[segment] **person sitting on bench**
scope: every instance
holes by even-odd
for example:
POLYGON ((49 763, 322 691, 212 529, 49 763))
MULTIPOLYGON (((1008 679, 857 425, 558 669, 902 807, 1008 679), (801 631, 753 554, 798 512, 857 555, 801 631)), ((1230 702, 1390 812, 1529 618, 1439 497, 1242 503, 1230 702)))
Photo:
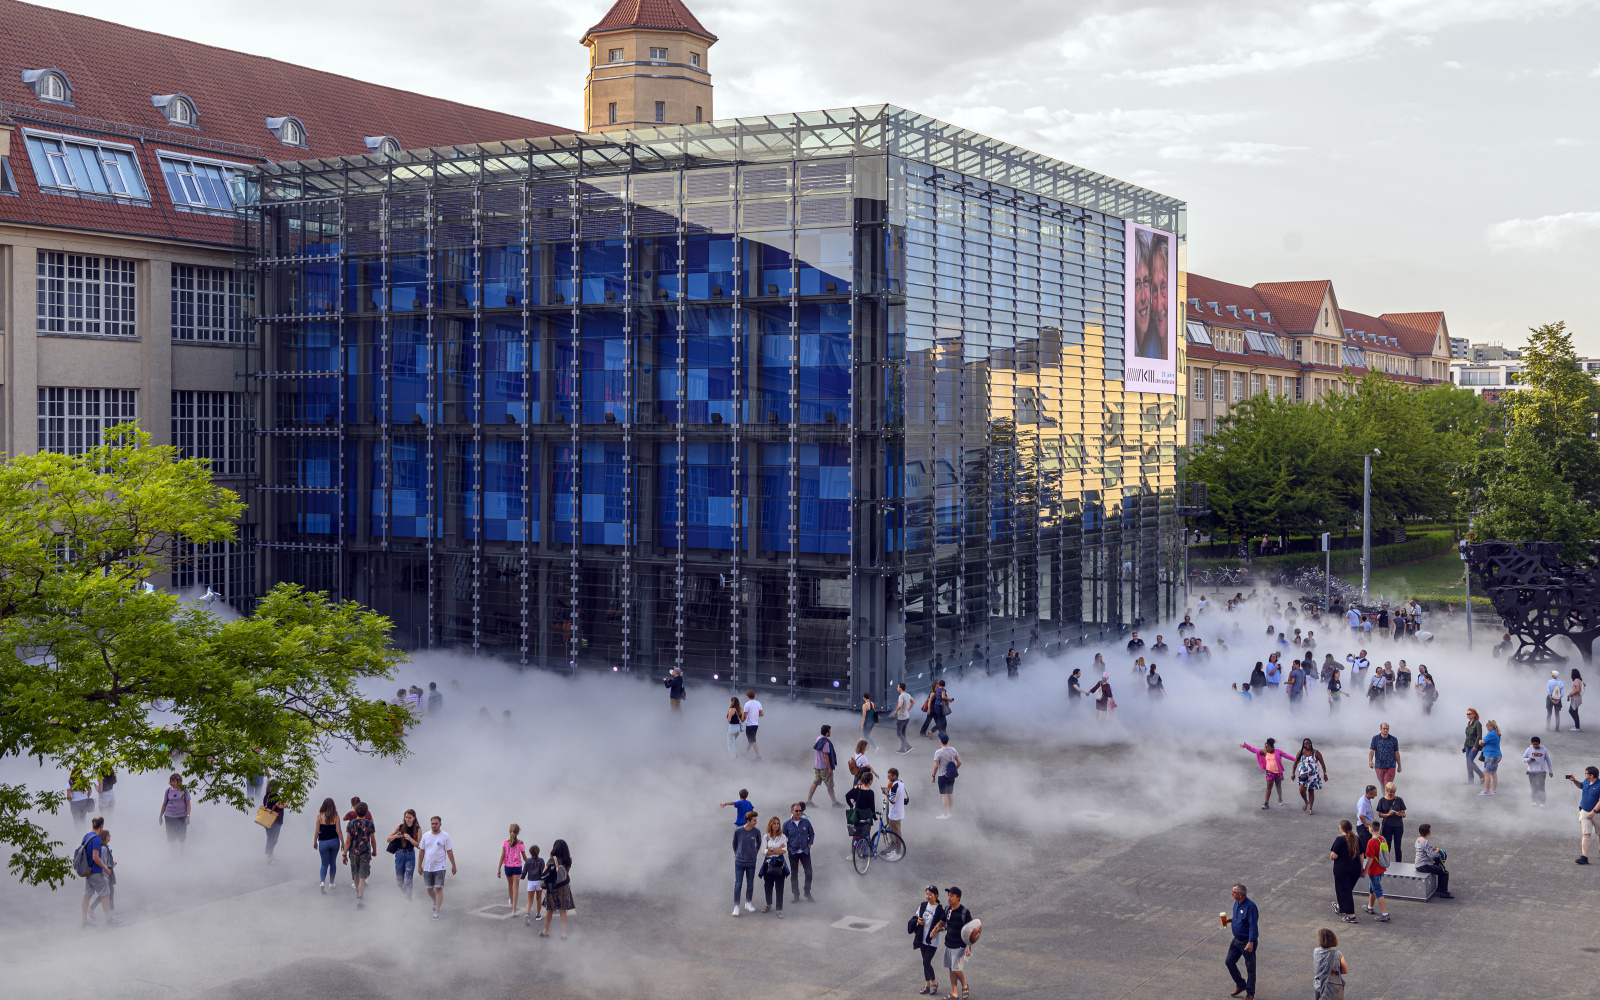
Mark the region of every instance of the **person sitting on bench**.
POLYGON ((1431 824, 1424 823, 1419 826, 1417 838, 1415 842, 1415 867, 1418 872, 1434 874, 1437 878, 1437 894, 1442 898, 1449 899, 1454 897, 1448 890, 1449 874, 1443 866, 1447 857, 1446 852, 1432 845, 1428 838, 1431 831, 1431 824))

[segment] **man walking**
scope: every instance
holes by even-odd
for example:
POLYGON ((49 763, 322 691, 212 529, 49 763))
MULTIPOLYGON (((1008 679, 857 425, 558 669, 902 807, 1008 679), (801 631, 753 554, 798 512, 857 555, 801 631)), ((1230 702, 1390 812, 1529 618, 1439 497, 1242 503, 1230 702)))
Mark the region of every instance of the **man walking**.
POLYGON ((819 738, 814 742, 814 779, 805 801, 808 806, 812 803, 815 792, 819 786, 825 786, 830 800, 835 807, 844 808, 835 796, 833 781, 833 777, 837 762, 837 754, 830 735, 831 725, 821 725, 819 738))
POLYGON ((744 905, 746 910, 753 912, 753 891, 757 862, 761 846, 761 833, 756 827, 758 814, 753 810, 746 814, 746 824, 734 831, 732 845, 735 863, 735 878, 732 916, 740 916, 739 898, 742 883, 744 887, 745 897, 744 905))
POLYGON ((949 735, 941 731, 939 735, 940 747, 934 754, 932 781, 936 783, 941 797, 943 812, 936 818, 949 819, 953 808, 953 790, 961 761, 958 751, 949 745, 949 735))
POLYGON ((370 817, 367 804, 363 802, 356 805, 354 818, 346 826, 346 848, 344 858, 351 870, 357 893, 356 909, 364 909, 364 892, 370 873, 374 846, 375 826, 370 817))
POLYGON ((1553 773, 1553 761, 1547 748, 1543 747, 1539 736, 1533 736, 1530 741, 1530 745, 1522 755, 1527 768, 1527 775, 1531 788, 1531 800, 1533 805, 1541 807, 1546 806, 1546 790, 1545 785, 1547 777, 1553 773))
POLYGON ((450 835, 441 829, 442 819, 436 815, 430 818, 430 831, 423 834, 420 844, 422 859, 421 867, 425 888, 433 904, 432 919, 439 919, 445 882, 445 865, 448 860, 451 875, 455 875, 457 871, 450 835))
POLYGON ((1581 838, 1581 853, 1575 862, 1584 865, 1589 864, 1589 853, 1590 845, 1595 833, 1595 814, 1600 805, 1600 768, 1591 765, 1585 768, 1585 779, 1581 783, 1570 773, 1564 776, 1580 789, 1580 803, 1578 809, 1581 838))
POLYGON ((104 818, 96 816, 91 821, 91 831, 85 834, 83 841, 84 860, 86 864, 85 886, 81 904, 82 925, 88 927, 93 920, 92 912, 97 903, 103 907, 107 925, 115 924, 110 901, 109 866, 102 853, 104 818))
POLYGON ((791 887, 793 900, 799 902, 801 894, 801 868, 804 867, 804 896, 806 900, 814 902, 811 894, 812 872, 811 848, 815 840, 814 828, 805 814, 805 803, 797 802, 791 805, 791 817, 782 825, 783 832, 786 837, 792 883, 791 887))
POLYGON ((944 934, 943 966, 948 971, 951 985, 951 997, 964 997, 968 994, 964 971, 964 963, 971 954, 972 947, 970 942, 976 940, 976 935, 966 932, 967 924, 975 922, 972 913, 962 904, 962 894, 959 887, 952 886, 947 889, 947 904, 944 918, 929 934, 930 939, 942 930, 944 934))
POLYGON ((1396 775, 1403 770, 1400 756, 1398 739, 1390 735, 1390 725, 1386 722, 1380 725, 1380 732, 1371 739, 1369 746, 1369 768, 1373 769, 1379 788, 1383 787, 1394 780, 1396 775))
POLYGON ((909 753, 913 748, 906 738, 906 733, 914 704, 914 699, 909 695, 905 682, 899 682, 897 686, 898 693, 894 714, 897 735, 901 745, 897 752, 901 754, 909 753))
POLYGON ((757 739, 757 733, 764 711, 761 703, 756 699, 756 692, 752 689, 745 692, 747 700, 744 704, 742 710, 744 714, 745 726, 745 734, 747 741, 746 755, 753 751, 757 761, 762 760, 757 739))
POLYGON ((946 682, 941 680, 935 686, 930 696, 930 712, 935 732, 942 735, 947 732, 947 718, 949 707, 953 701, 953 697, 949 695, 946 682))
POLYGON ((1164 655, 1169 652, 1169 647, 1164 641, 1163 636, 1158 634, 1154 643, 1151 645, 1150 650, 1153 655, 1164 655))
POLYGON ((681 711, 681 705, 684 698, 684 682, 681 670, 675 665, 667 677, 662 680, 668 691, 671 708, 674 712, 681 711))
POLYGON ((1299 710, 1305 694, 1307 683, 1307 674, 1301 661, 1295 660, 1289 675, 1289 697, 1291 708, 1299 710))
POLYGON ((1225 926, 1231 925, 1233 938, 1228 950, 1225 964, 1236 986, 1230 996, 1237 997, 1243 994, 1246 1000, 1254 1000, 1256 973, 1256 951, 1259 929, 1259 914, 1256 904, 1248 898, 1246 886, 1242 883, 1232 886, 1232 898, 1234 902, 1231 918, 1226 916, 1222 920, 1225 926), (1242 957, 1245 965, 1246 977, 1241 977, 1237 966, 1242 957))
POLYGON ((1139 655, 1139 652, 1144 649, 1146 644, 1139 636, 1138 631, 1131 632, 1131 637, 1126 646, 1127 652, 1131 655, 1139 655))

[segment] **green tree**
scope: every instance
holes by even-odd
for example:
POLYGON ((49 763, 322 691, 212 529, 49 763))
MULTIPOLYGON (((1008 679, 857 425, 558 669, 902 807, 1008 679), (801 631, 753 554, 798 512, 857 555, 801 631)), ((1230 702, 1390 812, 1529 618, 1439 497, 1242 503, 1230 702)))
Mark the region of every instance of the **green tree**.
POLYGON ((1305 530, 1330 516, 1335 507, 1332 483, 1326 473, 1331 422, 1328 409, 1259 394, 1234 405, 1229 416, 1220 422, 1215 432, 1188 453, 1186 477, 1207 484, 1207 502, 1212 512, 1204 521, 1209 529, 1237 539, 1262 533, 1283 534, 1305 530))
MULTIPOLYGON (((112 767, 121 773, 168 770, 177 758, 196 797, 248 808, 243 781, 269 768, 287 805, 300 806, 315 780, 318 756, 334 745, 397 759, 404 755, 405 710, 363 697, 361 681, 390 677, 402 655, 392 647, 386 618, 285 584, 270 592, 250 616, 226 622, 167 593, 145 590, 144 581, 170 564, 179 538, 205 543, 230 538, 243 506, 234 494, 214 484, 203 460, 180 460, 173 448, 155 446, 131 423, 106 432, 106 443, 78 456, 44 454, 15 457, 0 466, 0 756, 30 757, 93 777, 112 767)), ((70 874, 70 862, 29 814, 59 808, 63 792, 4 783, 0 788, 0 844, 11 847, 10 869, 24 881, 57 885, 70 874)))

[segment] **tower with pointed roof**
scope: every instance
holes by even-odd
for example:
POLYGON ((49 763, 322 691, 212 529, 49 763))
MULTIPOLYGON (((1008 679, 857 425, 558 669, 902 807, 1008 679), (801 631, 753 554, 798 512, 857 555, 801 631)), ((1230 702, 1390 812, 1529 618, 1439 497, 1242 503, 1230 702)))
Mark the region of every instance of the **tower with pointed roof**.
POLYGON ((711 120, 713 95, 707 51, 717 40, 680 0, 617 0, 604 17, 584 34, 582 42, 590 51, 590 67, 585 88, 585 128, 594 132, 711 120))

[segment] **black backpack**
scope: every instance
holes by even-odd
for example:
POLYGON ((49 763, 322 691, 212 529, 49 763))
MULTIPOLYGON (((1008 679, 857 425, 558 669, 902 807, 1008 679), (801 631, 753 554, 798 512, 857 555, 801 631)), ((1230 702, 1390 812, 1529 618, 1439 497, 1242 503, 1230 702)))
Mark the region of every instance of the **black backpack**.
POLYGON ((79 877, 87 877, 91 872, 91 859, 87 850, 87 841, 94 834, 86 834, 73 855, 73 870, 79 877))

